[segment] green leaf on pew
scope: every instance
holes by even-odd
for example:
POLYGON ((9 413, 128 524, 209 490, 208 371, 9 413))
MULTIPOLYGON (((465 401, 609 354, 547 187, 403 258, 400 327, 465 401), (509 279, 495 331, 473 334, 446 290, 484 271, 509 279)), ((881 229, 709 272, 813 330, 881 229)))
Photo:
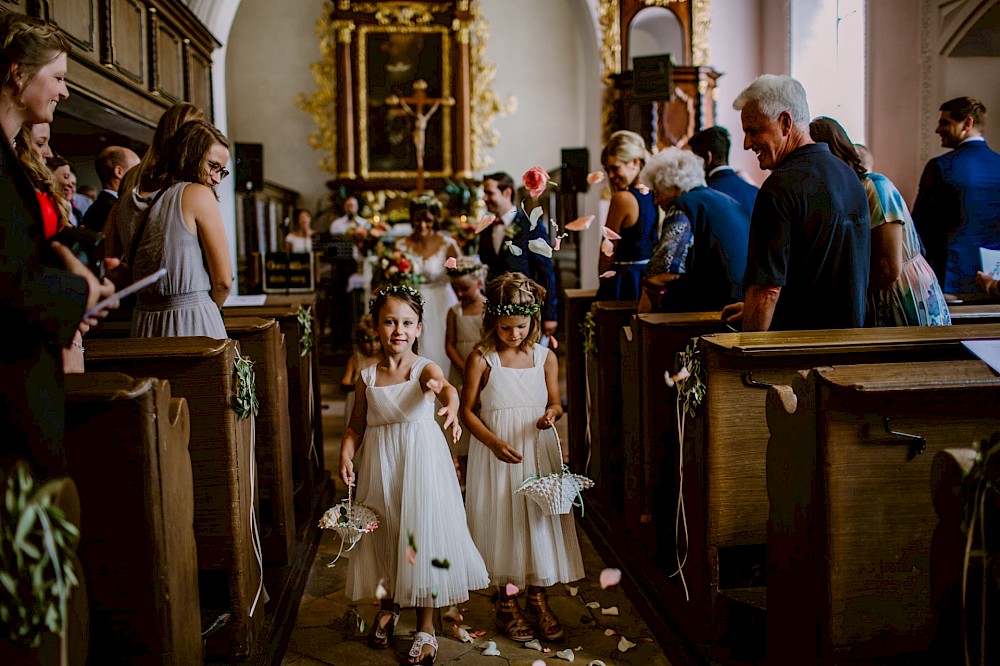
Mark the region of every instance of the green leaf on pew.
POLYGON ((311 306, 308 307, 300 305, 298 310, 297 317, 301 330, 299 344, 300 342, 300 356, 305 356, 309 354, 314 344, 312 327, 313 323, 313 319, 311 306))
POLYGON ((234 361, 236 377, 236 392, 234 398, 234 409, 240 419, 247 419, 251 414, 256 415, 259 410, 259 403, 256 395, 255 382, 255 374, 252 368, 255 363, 248 357, 240 356, 234 361))
POLYGON ((683 352, 678 353, 678 359, 682 368, 686 368, 690 376, 678 383, 678 395, 682 403, 682 409, 689 416, 694 417, 697 409, 705 397, 706 389, 701 364, 700 353, 695 343, 687 345, 683 352))
POLYGON ((596 323, 592 312, 587 312, 584 317, 579 327, 583 338, 583 350, 586 357, 596 355, 597 350, 596 347, 596 323))

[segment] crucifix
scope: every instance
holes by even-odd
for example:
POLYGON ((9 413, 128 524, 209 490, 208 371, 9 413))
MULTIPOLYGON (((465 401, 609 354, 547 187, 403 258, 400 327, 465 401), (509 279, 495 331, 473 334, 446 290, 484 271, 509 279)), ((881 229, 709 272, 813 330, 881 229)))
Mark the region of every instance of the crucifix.
POLYGON ((416 191, 421 192, 424 188, 424 170, 425 138, 428 119, 443 105, 449 106, 455 103, 453 98, 432 98, 426 95, 428 84, 423 80, 416 80, 413 85, 413 94, 409 97, 400 97, 393 95, 386 98, 385 103, 392 106, 400 106, 405 114, 413 117, 412 139, 415 147, 417 167, 417 174, 416 191))

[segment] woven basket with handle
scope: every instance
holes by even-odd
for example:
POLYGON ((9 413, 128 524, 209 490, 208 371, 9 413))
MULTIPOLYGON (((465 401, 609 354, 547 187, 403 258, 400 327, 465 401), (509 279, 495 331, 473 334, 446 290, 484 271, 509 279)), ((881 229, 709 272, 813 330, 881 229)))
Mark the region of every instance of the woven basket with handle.
MULTIPOLYGON (((563 463, 559 472, 555 472, 542 476, 537 473, 528 477, 516 491, 523 494, 540 506, 544 515, 559 515, 568 514, 574 505, 583 507, 581 492, 594 486, 594 482, 589 478, 572 472, 563 463)), ((542 430, 537 430, 534 455, 537 470, 541 469, 539 452, 542 430)), ((558 460, 562 463, 563 455, 560 439, 557 431, 552 427, 558 449, 558 460)))

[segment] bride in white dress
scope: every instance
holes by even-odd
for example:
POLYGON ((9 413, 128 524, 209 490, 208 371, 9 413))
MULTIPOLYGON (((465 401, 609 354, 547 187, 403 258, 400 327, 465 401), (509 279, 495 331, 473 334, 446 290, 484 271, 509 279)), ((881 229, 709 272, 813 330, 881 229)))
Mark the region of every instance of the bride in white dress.
POLYGON ((458 301, 451 286, 445 263, 449 257, 458 257, 461 253, 453 238, 437 230, 441 214, 441 203, 431 195, 422 195, 410 200, 410 215, 413 231, 411 235, 397 241, 396 248, 412 256, 414 265, 413 272, 422 278, 418 288, 424 298, 423 331, 419 339, 419 355, 428 358, 440 366, 445 376, 449 376, 451 364, 445 350, 446 321, 448 310, 458 301))

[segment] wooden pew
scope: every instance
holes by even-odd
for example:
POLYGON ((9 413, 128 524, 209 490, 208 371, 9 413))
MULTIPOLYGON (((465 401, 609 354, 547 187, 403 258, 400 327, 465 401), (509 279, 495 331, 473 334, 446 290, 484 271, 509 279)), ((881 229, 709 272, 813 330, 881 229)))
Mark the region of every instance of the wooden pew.
MULTIPOLYGON (((937 522, 932 494, 927 489, 936 455, 950 447, 967 445, 1000 430, 1000 378, 979 360, 942 362, 839 365, 795 373, 791 384, 768 389, 766 415, 771 434, 767 450, 767 492, 771 502, 767 534, 768 572, 767 597, 768 659, 770 663, 829 663, 907 655, 926 655, 937 627, 932 600, 931 542, 937 522)), ((961 661, 958 653, 935 663, 961 661)))
POLYGON ((325 483, 326 472, 323 459, 322 422, 319 380, 318 355, 315 350, 316 332, 312 331, 313 349, 304 352, 303 328, 298 319, 299 305, 309 305, 312 301, 294 297, 280 297, 268 296, 269 301, 280 301, 278 305, 267 304, 263 306, 229 307, 223 309, 223 319, 253 317, 272 318, 278 321, 286 342, 286 357, 289 386, 288 394, 291 429, 292 465, 296 519, 299 523, 311 522, 315 504, 325 483))
POLYGON ((568 289, 563 292, 561 326, 565 337, 567 350, 566 367, 567 407, 568 451, 570 467, 576 471, 582 470, 587 457, 587 424, 588 420, 587 399, 587 360, 584 348, 584 333, 581 328, 596 296, 596 289, 568 289))
POLYGON ((263 555, 266 564, 283 565, 288 563, 295 543, 295 522, 293 496, 286 341, 276 320, 251 317, 245 318, 232 317, 225 320, 227 332, 231 338, 238 341, 242 353, 253 361, 260 412, 255 416, 257 467, 261 510, 259 514, 263 555))
POLYGON ((973 303, 953 304, 949 304, 949 311, 952 318, 953 325, 966 324, 995 323, 1000 323, 1000 304, 994 303, 985 303, 971 302, 973 303))
POLYGON ((967 326, 716 334, 700 337, 699 346, 707 393, 685 445, 685 459, 703 461, 700 466, 685 469, 685 488, 689 477, 697 491, 685 494, 690 545, 684 572, 692 601, 687 601, 678 586, 658 591, 662 602, 692 640, 715 643, 725 631, 726 613, 733 608, 741 612, 748 607, 763 611, 763 586, 765 580, 768 503, 765 476, 766 447, 769 435, 765 418, 765 397, 770 384, 789 384, 796 371, 821 365, 966 359, 972 358, 959 341, 1000 337, 1000 325, 971 325, 967 326), (720 590, 727 590, 726 601, 738 597, 733 607, 720 608, 720 590))
POLYGON ((262 589, 262 567, 257 558, 251 523, 255 519, 256 481, 251 474, 251 420, 238 418, 232 404, 236 390, 234 364, 239 353, 237 342, 199 337, 150 339, 94 340, 87 343, 87 369, 93 371, 115 371, 137 376, 152 376, 169 381, 174 394, 187 399, 192 424, 189 447, 192 467, 195 505, 194 528, 197 552, 202 613, 230 613, 226 625, 208 639, 207 652, 239 659, 251 657, 264 620, 264 595, 262 589))
POLYGON ((622 328, 636 312, 637 303, 633 301, 599 301, 594 303, 591 310, 596 328, 596 383, 591 382, 591 445, 589 473, 595 482, 592 496, 595 512, 603 515, 609 524, 619 524, 624 511, 624 466, 621 439, 622 391, 623 381, 636 381, 637 378, 623 378, 621 374, 620 333, 622 328))
POLYGON ((203 662, 196 553, 193 526, 194 504, 191 460, 188 449, 189 425, 188 403, 182 398, 172 398, 169 382, 151 378, 137 378, 115 373, 90 373, 66 376, 66 444, 68 471, 77 484, 83 508, 79 553, 88 586, 91 624, 90 663, 195 664, 203 662))

